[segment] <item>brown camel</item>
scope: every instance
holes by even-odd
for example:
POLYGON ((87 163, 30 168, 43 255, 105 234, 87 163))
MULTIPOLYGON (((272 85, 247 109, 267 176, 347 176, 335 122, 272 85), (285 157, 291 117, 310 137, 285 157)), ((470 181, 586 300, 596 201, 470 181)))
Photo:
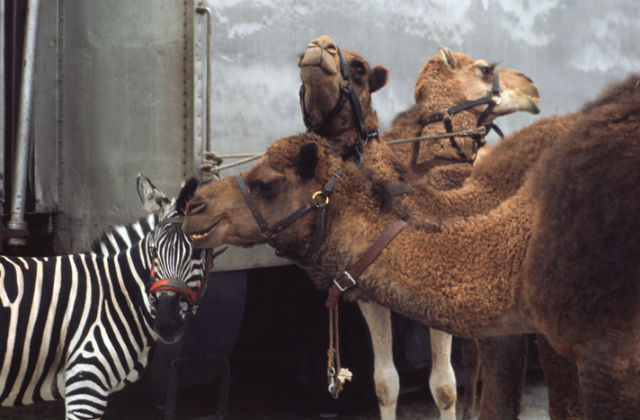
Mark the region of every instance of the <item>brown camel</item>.
MULTIPOLYGON (((499 116, 519 111, 525 111, 538 114, 539 91, 527 76, 515 70, 499 68, 483 59, 473 59, 462 53, 454 52, 445 47, 439 47, 439 54, 434 56, 423 66, 415 86, 415 106, 395 117, 391 129, 382 134, 385 141, 446 133, 444 122, 433 118, 444 110, 450 110, 461 104, 469 103, 480 98, 492 97, 500 103, 488 112, 490 106, 484 103, 461 111, 451 117, 451 130, 456 131, 483 126, 491 127, 494 120, 499 116), (499 76, 500 92, 492 92, 495 76, 499 76)), ((420 146, 418 156, 412 157, 417 146, 410 144, 394 145, 394 150, 402 156, 407 162, 411 161, 414 169, 422 173, 427 171, 426 178, 438 189, 450 189, 460 186, 469 174, 479 146, 485 144, 482 138, 458 137, 452 140, 448 138, 427 142, 420 146), (432 167, 434 161, 439 165, 432 167)))
MULTIPOLYGON (((575 362, 580 376, 579 385, 588 418, 638 418, 640 411, 638 390, 639 333, 633 326, 638 320, 637 263, 628 268, 638 244, 636 228, 626 210, 636 210, 622 201, 639 198, 632 174, 640 159, 638 120, 640 92, 634 93, 629 103, 621 104, 632 110, 626 114, 615 108, 602 116, 590 111, 555 148, 568 151, 554 163, 554 152, 532 170, 527 183, 511 198, 486 215, 471 217, 464 221, 433 223, 426 214, 410 219, 407 226, 360 276, 357 285, 344 295, 350 299, 372 299, 412 318, 458 335, 473 337, 541 332, 551 341, 554 349, 575 362), (545 197, 538 204, 532 192, 546 188, 536 181, 568 161, 575 164, 574 176, 590 166, 604 167, 583 183, 578 176, 555 178, 554 192, 575 188, 574 198, 588 196, 599 211, 584 211, 579 223, 600 237, 571 230, 581 250, 600 238, 596 249, 598 258, 612 270, 595 270, 588 260, 566 278, 557 274, 552 283, 544 284, 549 275, 530 274, 544 264, 543 259, 559 260, 543 251, 534 262, 527 253, 528 240, 533 234, 532 249, 537 245, 538 231, 531 228, 546 224, 545 213, 537 209, 535 220, 531 209, 548 204, 545 197), (599 143, 608 136, 607 123, 621 126, 619 140, 600 148, 599 143), (616 212, 603 211, 602 198, 611 198, 616 212), (581 141, 593 147, 576 152, 581 141), (612 170, 620 175, 606 177, 612 170), (591 153, 605 149, 593 158, 591 153), (618 171, 621 154, 624 162, 618 171), (607 228, 616 227, 614 235, 607 228)), ((350 161, 345 162, 332 152, 325 140, 308 133, 278 141, 244 177, 255 207, 268 220, 280 220, 324 185, 337 168, 343 172, 333 191, 324 241, 316 253, 301 264, 321 286, 328 287, 329 279, 359 258, 386 226, 404 212, 396 212, 386 185, 350 161)), ((190 203, 184 230, 193 233, 196 246, 211 247, 226 243, 244 246, 265 242, 234 179, 230 177, 202 189, 190 203)), ((303 217, 276 237, 277 246, 305 250, 316 225, 312 216, 303 217)), ((565 204, 576 204, 569 196, 551 194, 550 203, 560 209, 558 220, 567 220, 565 204)), ((636 92, 640 79, 635 76, 625 87, 636 92)), ((570 257, 564 247, 561 259, 570 257)), ((552 218, 549 229, 557 228, 552 218)))
POLYGON ((576 362, 588 418, 640 418, 639 376, 640 370, 640 319, 639 300, 640 292, 638 256, 640 252, 640 223, 637 218, 640 207, 640 160, 640 75, 632 75, 622 83, 610 87, 601 97, 584 108, 585 114, 565 141, 556 145, 542 162, 543 168, 533 179, 533 193, 538 199, 535 204, 532 236, 523 269, 528 280, 524 285, 524 294, 535 325, 545 332, 553 349, 576 362))
MULTIPOLYGON (((522 175, 553 137, 565 131, 569 116, 562 119, 553 118, 542 120, 507 140, 499 147, 492 165, 487 165, 460 190, 448 196, 441 196, 430 187, 434 182, 441 187, 447 186, 445 179, 456 179, 469 174, 470 163, 449 165, 435 178, 417 178, 406 170, 398 171, 399 166, 386 146, 371 142, 363 149, 363 165, 397 182, 411 181, 413 192, 405 203, 411 208, 415 205, 428 208, 441 217, 456 215, 466 216, 487 211, 512 194, 521 185, 522 175), (454 175, 445 177, 449 168, 454 175)), ((329 37, 323 36, 312 41, 300 60, 301 74, 304 89, 301 102, 307 125, 331 139, 337 150, 345 150, 359 134, 353 104, 347 102, 333 120, 326 115, 334 111, 334 104, 340 103, 339 88, 344 83, 337 46, 329 37)), ((415 89, 446 96, 430 100, 432 108, 447 102, 447 94, 459 103, 490 88, 492 83, 481 71, 490 65, 484 60, 471 60, 466 56, 441 48, 441 55, 437 55, 426 64, 415 89), (464 77, 473 89, 460 92, 464 77), (436 80, 430 88, 428 76, 436 80), (439 69, 440 74, 434 74, 434 69, 439 69), (441 65, 447 59, 451 64, 441 65)), ((375 375, 381 411, 382 418, 394 418, 397 395, 397 374, 393 368, 389 350, 381 349, 383 341, 389 343, 389 331, 384 331, 380 320, 385 320, 384 308, 360 304, 371 333, 376 363, 375 375), (389 355, 386 368, 381 360, 382 353, 389 355), (390 389, 395 389, 395 397, 390 395, 390 389)), ((487 348, 490 353, 497 355, 495 374, 489 373, 490 366, 484 368, 485 383, 482 403, 481 418, 515 418, 519 412, 519 392, 504 392, 504 389, 522 388, 522 374, 509 382, 505 381, 509 369, 524 370, 523 361, 513 367, 506 364, 495 348, 487 348)), ((432 351, 434 362, 429 386, 443 418, 455 418, 455 378, 449 361, 450 357, 451 337, 432 331, 432 351), (435 354, 438 350, 447 354, 435 354)), ((527 77, 513 70, 496 69, 502 77, 501 106, 495 108, 485 122, 492 121, 496 116, 521 110, 537 112, 537 89, 527 77)), ((359 75, 352 83, 362 103, 362 112, 367 130, 377 128, 377 117, 371 107, 371 92, 380 88, 386 80, 386 70, 377 65, 372 72, 368 63, 354 51, 344 50, 344 55, 352 74, 359 75)), ((445 159, 458 152, 447 139, 425 150, 430 151, 440 150, 443 154, 430 156, 445 159)), ((458 113, 457 124, 473 120, 466 128, 474 127, 480 113, 471 109, 458 113)), ((393 129, 383 135, 415 136, 421 134, 416 127, 409 129, 407 124, 400 128, 395 124, 393 129)), ((463 417, 469 417, 475 393, 466 387, 463 417)), ((413 126, 418 122, 417 106, 399 118, 407 120, 406 115, 414 115, 413 126)), ((459 146, 468 151, 473 141, 463 141, 459 146)), ((501 344, 507 352, 513 352, 514 345, 501 344)), ((526 342, 520 339, 517 345, 525 349, 526 342)), ((429 105, 423 100, 421 109, 429 109, 429 105)), ((489 358, 485 358, 485 365, 492 364, 489 358)))

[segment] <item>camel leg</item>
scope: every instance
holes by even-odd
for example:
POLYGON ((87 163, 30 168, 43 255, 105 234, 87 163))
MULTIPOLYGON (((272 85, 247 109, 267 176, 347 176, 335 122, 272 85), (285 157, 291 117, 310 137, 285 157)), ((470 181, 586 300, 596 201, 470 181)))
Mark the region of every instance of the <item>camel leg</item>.
POLYGON ((397 401, 400 387, 398 374, 393 361, 392 344, 392 332, 391 325, 390 310, 374 303, 368 302, 357 302, 369 329, 373 348, 374 364, 374 382, 382 420, 394 420, 396 416, 397 401))
POLYGON ((539 334, 536 337, 536 343, 538 350, 540 363, 544 371, 549 401, 549 415, 552 420, 559 419, 579 419, 584 418, 584 409, 580 393, 576 365, 555 352, 543 335, 539 334))
POLYGON ((472 420, 475 416, 478 378, 480 371, 480 363, 477 340, 464 338, 466 339, 461 339, 462 355, 462 372, 461 385, 464 392, 464 396, 462 408, 462 415, 461 420, 472 420))
POLYGON ((450 334, 430 328, 430 335, 432 362, 432 368, 429 380, 429 386, 433 397, 440 411, 440 415, 443 420, 456 420, 455 412, 457 396, 456 380, 451 361, 451 355, 452 337, 450 334))
POLYGON ((584 403, 585 417, 592 419, 640 419, 640 333, 631 327, 625 331, 609 331, 573 346, 573 350, 576 360, 581 391, 584 403))
POLYGON ((512 335, 508 336, 494 337, 478 340, 482 364, 482 393, 480 407, 480 419, 517 419, 521 409, 521 401, 526 363, 528 337, 524 335, 512 335))

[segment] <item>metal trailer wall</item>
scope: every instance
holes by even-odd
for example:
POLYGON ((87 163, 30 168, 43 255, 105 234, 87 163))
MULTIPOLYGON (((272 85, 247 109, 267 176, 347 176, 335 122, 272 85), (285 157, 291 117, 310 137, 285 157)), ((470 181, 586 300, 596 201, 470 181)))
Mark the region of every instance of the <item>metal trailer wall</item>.
MULTIPOLYGON (((419 71, 440 45, 522 71, 534 80, 541 93, 541 115, 520 114, 500 118, 499 124, 506 134, 532 122, 538 117, 578 110, 585 101, 592 99, 610 82, 640 70, 640 4, 635 0, 455 0, 356 0, 347 2, 340 0, 311 1, 289 0, 205 0, 213 15, 211 126, 211 149, 218 153, 262 152, 276 139, 305 130, 301 119, 297 92, 299 84, 298 58, 310 40, 323 34, 329 35, 342 47, 358 50, 372 65, 381 64, 390 68, 388 85, 373 95, 374 106, 380 118, 382 130, 388 129, 394 116, 412 105, 414 85, 419 71)), ((241 266, 252 254, 244 251, 222 255, 219 266, 241 266)), ((250 166, 224 171, 225 176, 250 166)), ((495 142, 497 138, 493 132, 488 141, 495 142)))
MULTIPOLYGON (((61 211, 57 228, 64 252, 82 250, 109 224, 124 223, 144 215, 135 190, 135 174, 143 169, 166 192, 174 194, 183 178, 196 170, 202 149, 210 149, 219 153, 262 152, 277 138, 304 130, 298 105, 298 57, 310 40, 324 33, 333 37, 342 47, 358 49, 372 64, 383 64, 390 69, 389 85, 373 96, 383 130, 389 128, 393 116, 413 104, 413 86, 423 63, 443 45, 523 71, 535 81, 541 91, 541 116, 577 110, 585 101, 594 98, 606 84, 640 68, 640 4, 634 0, 605 1, 591 0, 497 0, 415 1, 356 0, 352 1, 240 0, 210 1, 186 0, 49 0, 41 2, 33 132, 36 148, 37 211, 61 211), (212 39, 206 34, 211 23, 212 39)), ((215 266, 219 271, 284 263, 266 247, 227 252, 215 266)), ((506 134, 539 118, 528 114, 518 114, 499 120, 506 134)), ((223 172, 226 176, 247 166, 223 172)))
POLYGON ((36 55, 35 92, 32 131, 35 148, 33 157, 34 175, 29 188, 35 196, 35 207, 29 211, 40 213, 56 212, 57 253, 87 250, 91 242, 109 225, 129 222, 146 215, 136 191, 136 174, 143 170, 165 193, 176 194, 180 184, 193 170, 191 123, 190 41, 192 3, 187 1, 130 0, 41 0, 36 55))

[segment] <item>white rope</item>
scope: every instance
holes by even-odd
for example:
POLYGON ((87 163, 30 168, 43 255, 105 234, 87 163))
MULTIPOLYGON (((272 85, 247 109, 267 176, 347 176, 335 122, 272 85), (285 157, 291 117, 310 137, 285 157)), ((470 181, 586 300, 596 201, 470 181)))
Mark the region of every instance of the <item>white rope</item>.
MULTIPOLYGON (((253 157, 258 155, 262 155, 262 153, 259 154, 255 153, 243 153, 239 154, 216 154, 214 155, 222 159, 227 159, 246 158, 253 157)), ((205 154, 213 154, 213 152, 205 152, 205 154)))
POLYGON ((412 143, 429 140, 433 140, 442 138, 455 137, 465 137, 477 135, 484 135, 488 133, 489 129, 485 127, 480 127, 472 129, 458 131, 456 132, 446 133, 435 135, 420 137, 387 141, 385 143, 392 146, 395 145, 407 143, 412 143))
POLYGON ((220 173, 222 170, 237 166, 259 159, 263 153, 257 154, 251 154, 247 153, 241 154, 233 154, 219 155, 213 152, 204 152, 201 165, 199 167, 202 181, 206 183, 219 180, 221 177, 220 173), (221 165, 224 159, 236 159, 239 158, 243 158, 235 162, 224 165, 221 165))
MULTIPOLYGON (((264 154, 262 153, 217 154, 213 152, 208 151, 203 154, 202 163, 199 167, 200 172, 203 182, 217 181, 221 178, 220 171, 242 165, 260 158, 264 154), (241 159, 235 162, 222 165, 223 159, 241 159)), ((393 140, 385 142, 390 146, 407 143, 414 143, 429 140, 452 137, 465 137, 477 135, 484 135, 488 133, 489 129, 485 127, 478 127, 478 128, 436 135, 413 138, 393 140)))

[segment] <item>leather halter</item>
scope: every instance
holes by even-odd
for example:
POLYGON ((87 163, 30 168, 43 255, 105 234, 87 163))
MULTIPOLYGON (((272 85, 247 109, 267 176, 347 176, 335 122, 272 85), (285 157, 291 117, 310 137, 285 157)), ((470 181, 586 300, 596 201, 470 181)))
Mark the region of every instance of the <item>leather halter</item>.
POLYGON ((404 220, 396 219, 380 234, 376 240, 355 263, 334 279, 326 303, 326 307, 330 309, 334 308, 342 292, 343 292, 356 285, 356 280, 377 258, 389 243, 403 230, 407 223, 404 220))
POLYGON ((340 83, 339 96, 337 102, 333 109, 317 124, 313 125, 309 123, 309 116, 306 108, 304 99, 306 91, 305 85, 301 84, 299 93, 304 123, 309 131, 319 134, 340 112, 348 99, 352 106, 359 133, 359 138, 355 140, 353 144, 348 147, 342 158, 345 160, 354 154, 358 158, 358 162, 361 162, 361 153, 362 149, 370 139, 379 139, 379 134, 377 129, 367 130, 365 124, 361 105, 354 87, 350 79, 350 73, 348 64, 341 51, 337 46, 337 51, 340 61, 340 71, 342 76, 342 80, 347 83, 345 87, 340 83))
POLYGON ((243 197, 261 231, 264 236, 266 243, 275 249, 276 255, 303 262, 318 250, 324 239, 326 225, 327 209, 330 195, 335 185, 336 181, 342 174, 340 170, 336 170, 331 176, 324 186, 322 190, 318 191, 313 194, 312 198, 291 214, 273 225, 269 225, 264 218, 253 200, 241 174, 236 175, 237 182, 243 197), (275 241, 275 236, 284 229, 303 216, 314 209, 318 210, 316 218, 316 226, 313 241, 302 257, 300 256, 299 249, 295 248, 288 249, 278 246, 275 241))
MULTIPOLYGON (((152 266, 150 275, 154 282, 150 285, 148 293, 151 295, 161 291, 172 291, 181 294, 187 301, 191 307, 196 307, 206 289, 206 281, 208 273, 214 265, 213 262, 216 256, 221 254, 225 249, 215 252, 211 249, 205 250, 205 267, 199 287, 195 291, 183 282, 175 279, 158 279, 154 261, 155 253, 155 246, 151 245, 152 257, 152 266)), ((182 224, 183 218, 177 217, 162 220, 158 223, 158 227, 165 224, 182 224)))
MULTIPOLYGON (((436 122, 442 121, 445 127, 447 133, 453 133, 452 122, 453 117, 460 112, 481 105, 487 104, 487 108, 482 113, 477 121, 477 127, 480 127, 491 112, 495 106, 499 105, 500 99, 496 102, 493 98, 500 95, 499 78, 499 73, 495 68, 491 92, 486 96, 475 100, 469 101, 463 103, 436 113, 432 114, 422 121, 423 126, 436 122)), ((433 167, 453 163, 462 163, 467 162, 472 163, 474 159, 455 160, 441 159, 435 159, 436 163, 430 165, 429 170, 433 167)), ((474 139, 475 151, 476 151, 485 144, 483 138, 475 135, 474 139)), ((486 125, 488 129, 493 129, 500 137, 504 137, 503 133, 499 127, 494 123, 490 123, 486 125)), ((464 155, 453 136, 449 138, 452 146, 456 148, 463 157, 464 155)), ((414 148, 414 154, 417 159, 417 149, 419 145, 417 142, 414 148)))

